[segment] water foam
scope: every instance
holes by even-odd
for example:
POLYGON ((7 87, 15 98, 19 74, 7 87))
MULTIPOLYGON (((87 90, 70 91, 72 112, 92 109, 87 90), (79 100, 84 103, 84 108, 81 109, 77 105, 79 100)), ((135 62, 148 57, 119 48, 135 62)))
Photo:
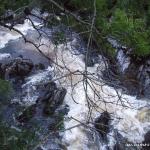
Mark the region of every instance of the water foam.
MULTIPOLYGON (((150 125, 148 121, 142 122, 137 116, 139 113, 139 109, 143 107, 147 107, 148 102, 144 100, 137 100, 135 97, 127 95, 122 95, 120 91, 117 93, 115 89, 106 85, 104 81, 98 79, 97 72, 98 68, 104 71, 105 67, 102 59, 99 64, 95 64, 94 67, 88 67, 89 77, 94 81, 92 82, 89 80, 90 85, 94 84, 94 86, 99 93, 97 93, 101 96, 101 100, 96 96, 90 86, 87 87, 87 92, 90 99, 98 105, 97 111, 93 109, 92 116, 93 119, 101 114, 98 112, 103 112, 103 110, 106 110, 114 115, 114 119, 111 124, 126 138, 132 142, 141 142, 150 125), (119 93, 122 97, 122 101, 119 100, 117 94, 119 93), (109 102, 106 105, 103 101, 109 102), (119 120, 116 118, 121 118, 119 120)), ((68 114, 65 119, 64 125, 66 130, 67 129, 80 123, 81 122, 86 123, 88 109, 88 105, 85 92, 85 88, 83 85, 83 74, 72 74, 58 80, 57 82, 60 86, 64 86, 67 90, 67 94, 65 98, 65 103, 69 105, 70 109, 68 114), (72 89, 72 85, 76 85, 73 91, 72 89), (77 119, 77 121, 71 118, 77 119)), ((43 40, 48 46, 44 48, 44 52, 48 52, 51 54, 52 58, 58 65, 63 66, 62 68, 54 64, 54 70, 55 78, 64 76, 70 73, 69 71, 73 72, 77 70, 80 72, 84 72, 85 68, 85 64, 83 60, 84 55, 73 55, 70 41, 66 45, 61 44, 56 47, 48 40, 43 40), (64 68, 67 66, 68 69, 64 68)), ((63 133, 63 141, 67 146, 68 150, 82 150, 82 149, 86 150, 90 149, 87 145, 91 142, 96 143, 96 138, 93 138, 90 142, 87 135, 89 130, 81 126, 79 126, 67 131, 63 133)), ((41 73, 39 73, 28 78, 27 77, 27 82, 23 86, 27 91, 28 94, 23 101, 28 104, 28 103, 32 104, 36 102, 37 97, 36 93, 29 91, 34 91, 34 85, 44 81, 48 78, 49 69, 41 73)), ((8 32, 6 36, 6 41, 4 45, 11 39, 15 39, 16 35, 8 32)), ((102 149, 106 148, 100 144, 92 148, 93 150, 102 149)), ((19 25, 21 30, 25 31, 23 25, 19 25)), ((110 142, 113 143, 114 139, 110 136, 110 142)), ((27 30, 31 29, 31 27, 29 28, 27 24, 27 30)), ((75 39, 74 42, 78 42, 75 39)), ((101 56, 99 57, 101 60, 101 56)))
MULTIPOLYGON (((1 28, 2 31, 0 33, 0 48, 6 47, 4 46, 11 40, 16 40, 21 37, 22 37, 21 35, 16 32, 12 30, 11 31, 2 27, 1 28)), ((29 30, 35 30, 32 25, 31 21, 27 19, 26 19, 23 24, 18 24, 13 27, 18 30, 23 34, 26 35, 29 30)), ((37 22, 34 22, 35 27, 36 26, 41 24, 37 22)))

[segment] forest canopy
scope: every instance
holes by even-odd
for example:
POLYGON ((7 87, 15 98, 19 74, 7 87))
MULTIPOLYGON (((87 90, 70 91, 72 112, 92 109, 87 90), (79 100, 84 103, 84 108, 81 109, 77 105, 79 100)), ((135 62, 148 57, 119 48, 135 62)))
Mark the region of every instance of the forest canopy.
MULTIPOLYGON (((119 0, 96 0, 96 27, 101 34, 95 36, 94 39, 98 45, 103 45, 107 51, 111 53, 111 47, 107 41, 106 43, 106 38, 111 36, 117 39, 121 44, 125 45, 133 50, 133 55, 140 57, 146 57, 150 55, 150 44, 149 40, 150 34, 150 1, 148 0, 119 0)), ((63 10, 60 10, 49 0, 42 1, 42 0, 0 0, 0 12, 1 16, 5 14, 8 10, 14 11, 18 9, 23 8, 29 5, 35 7, 41 7, 41 11, 47 11, 57 13, 63 10), (55 12, 52 10, 54 8, 55 12)), ((57 3, 65 9, 67 9, 80 17, 84 21, 90 22, 93 15, 93 1, 89 0, 83 0, 85 1, 77 0, 56 0, 56 4, 57 3)), ((69 15, 69 24, 67 25, 71 25, 75 24, 77 30, 81 31, 85 30, 85 26, 76 21, 69 15)), ((63 18, 64 23, 67 21, 63 18)), ((84 37, 87 38, 85 33, 84 37)))

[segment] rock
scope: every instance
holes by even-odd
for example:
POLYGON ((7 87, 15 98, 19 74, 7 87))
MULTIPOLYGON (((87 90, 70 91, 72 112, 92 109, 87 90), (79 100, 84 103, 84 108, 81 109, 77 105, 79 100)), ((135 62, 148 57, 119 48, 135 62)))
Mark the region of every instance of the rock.
POLYGON ((1 17, 4 19, 4 20, 9 22, 11 19, 12 21, 15 15, 13 11, 11 10, 6 10, 5 14, 1 17))
POLYGON ((40 93, 40 97, 39 97, 38 101, 42 101, 45 102, 49 100, 50 98, 54 96, 54 93, 56 89, 57 91, 57 87, 55 83, 56 82, 49 82, 51 83, 47 83, 43 85, 39 85, 37 88, 37 89, 40 93))
POLYGON ((54 98, 53 96, 53 100, 49 100, 53 102, 51 103, 56 106, 61 105, 63 102, 65 96, 67 92, 65 88, 59 88, 55 93, 54 98))
MULTIPOLYGON (((87 61, 87 66, 89 67, 93 67, 95 63, 94 61, 90 56, 87 61)), ((84 61, 86 61, 86 58, 84 58, 84 61)))
POLYGON ((0 78, 4 78, 5 74, 5 73, 2 67, 2 63, 0 63, 0 78))
POLYGON ((17 117, 17 120, 21 123, 25 123, 31 119, 34 115, 36 112, 36 105, 32 105, 30 106, 24 110, 22 114, 21 115, 17 117))
POLYGON ((5 79, 9 80, 10 79, 13 77, 17 77, 18 76, 23 77, 27 75, 31 72, 34 65, 33 64, 31 60, 27 59, 19 58, 17 58, 8 63, 4 64, 1 65, 1 71, 2 69, 4 73, 5 71, 5 79))
POLYGON ((150 72, 149 59, 145 64, 140 66, 139 71, 137 77, 140 83, 140 91, 142 91, 142 96, 149 97, 150 97, 150 91, 149 93, 150 89, 150 72))
POLYGON ((57 114, 60 115, 58 114, 67 115, 69 111, 69 107, 66 103, 65 107, 64 105, 57 108, 55 112, 55 114, 57 114))
MULTIPOLYGON (((48 82, 50 83, 45 83, 38 85, 33 89, 37 91, 34 91, 34 93, 38 93, 39 97, 37 99, 36 103, 37 105, 41 105, 43 107, 42 110, 44 115, 52 115, 59 106, 62 105, 63 101, 67 91, 66 90, 65 88, 58 88, 55 83, 56 82, 48 82)), ((57 113, 62 111, 63 113, 67 113, 68 109, 67 106, 66 108, 62 108, 61 110, 61 108, 57 110, 57 113)))
POLYGON ((115 130, 115 132, 116 144, 114 146, 113 150, 137 150, 139 149, 135 146, 132 145, 134 144, 130 142, 119 133, 117 133, 119 132, 115 130), (129 145, 131 146, 128 146, 129 145))
POLYGON ((36 71, 37 70, 44 70, 45 68, 45 66, 41 63, 37 64, 35 66, 36 71))
POLYGON ((103 139, 106 139, 107 133, 109 132, 110 126, 109 127, 110 123, 110 118, 111 120, 110 114, 106 111, 102 113, 100 117, 96 118, 95 123, 94 124, 96 129, 99 133, 103 139))
POLYGON ((62 104, 67 91, 65 90, 67 89, 61 88, 58 89, 54 91, 54 95, 49 98, 45 103, 44 110, 43 108, 43 113, 47 115, 53 114, 54 112, 58 107, 58 106, 62 104))
POLYGON ((146 143, 149 143, 150 145, 150 131, 149 131, 145 134, 144 139, 145 144, 146 143))
POLYGON ((142 150, 149 150, 150 148, 150 131, 149 131, 145 134, 143 144, 146 145, 142 147, 142 150))

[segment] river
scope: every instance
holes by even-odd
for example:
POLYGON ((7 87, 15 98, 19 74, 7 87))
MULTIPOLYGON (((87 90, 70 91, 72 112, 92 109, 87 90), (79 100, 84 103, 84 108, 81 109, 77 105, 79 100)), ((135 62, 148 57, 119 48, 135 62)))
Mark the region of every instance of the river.
MULTIPOLYGON (((30 20, 25 20, 24 24, 15 25, 15 28, 19 30, 31 40, 37 44, 41 44, 40 49, 45 55, 52 59, 54 63, 51 63, 39 53, 33 45, 24 42, 21 36, 17 33, 1 27, 0 38, 0 46, 1 50, 0 59, 22 55, 26 58, 30 58, 34 62, 40 62, 46 65, 46 69, 31 75, 25 79, 26 83, 21 86, 27 93, 21 101, 18 97, 12 99, 12 102, 16 101, 23 105, 29 106, 35 103, 38 96, 35 90, 34 85, 38 84, 43 81, 46 82, 50 81, 49 75, 55 81, 58 87, 63 87, 68 91, 63 102, 69 106, 69 113, 65 116, 64 121, 65 132, 60 132, 62 139, 62 143, 67 146, 67 150, 106 150, 108 147, 113 150, 113 148, 117 140, 116 131, 130 142, 135 143, 140 143, 144 140, 144 136, 147 131, 149 131, 150 125, 149 110, 150 112, 150 102, 146 99, 137 99, 133 96, 123 94, 121 89, 115 89, 109 86, 106 81, 102 80, 101 76, 106 67, 103 58, 100 54, 97 61, 92 67, 87 67, 87 79, 88 83, 87 88, 84 81, 85 79, 84 72, 86 67, 84 59, 85 57, 83 53, 87 49, 76 32, 72 32, 72 35, 67 37, 65 44, 61 43, 56 46, 52 41, 52 34, 54 29, 43 28, 43 30, 48 32, 49 36, 43 35, 38 39, 38 34, 32 26, 30 20), (110 113, 112 118, 110 127, 111 129, 107 135, 108 142, 102 142, 92 123, 102 112, 107 110, 110 113), (91 104, 91 116, 87 123, 89 111, 87 96, 91 104), (86 92, 84 91, 86 86, 86 92), (73 129, 68 130, 69 128, 73 129)), ((40 26, 40 22, 34 22, 35 24, 40 26)), ((121 53, 120 51, 118 58, 121 59, 121 53)))

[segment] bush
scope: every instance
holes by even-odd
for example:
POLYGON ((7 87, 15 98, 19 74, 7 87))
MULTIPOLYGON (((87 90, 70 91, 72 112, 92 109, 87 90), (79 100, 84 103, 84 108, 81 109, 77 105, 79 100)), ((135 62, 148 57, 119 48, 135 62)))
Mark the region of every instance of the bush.
POLYGON ((116 9, 114 16, 111 23, 109 25, 109 31, 111 34, 112 35, 118 39, 124 44, 133 49, 134 55, 141 56, 145 56, 150 55, 150 43, 148 39, 149 39, 149 29, 146 29, 146 26, 143 19, 139 18, 135 19, 132 17, 128 17, 124 10, 116 9))
POLYGON ((0 123, 0 149, 7 150, 29 150, 33 148, 37 144, 38 140, 38 139, 34 132, 28 129, 28 130, 26 129, 20 130, 13 128, 9 127, 6 123, 0 123))
POLYGON ((0 79, 0 100, 8 99, 10 96, 12 92, 12 88, 9 82, 4 80, 0 79))

